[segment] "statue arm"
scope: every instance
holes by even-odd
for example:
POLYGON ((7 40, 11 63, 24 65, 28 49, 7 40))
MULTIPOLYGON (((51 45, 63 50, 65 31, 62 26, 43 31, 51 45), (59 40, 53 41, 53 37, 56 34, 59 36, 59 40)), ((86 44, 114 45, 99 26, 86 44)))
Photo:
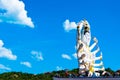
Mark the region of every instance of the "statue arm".
POLYGON ((90 51, 97 45, 98 41, 95 37, 93 38, 94 42, 90 47, 90 51))
POLYGON ((100 50, 98 46, 97 50, 93 51, 92 54, 95 55, 96 55, 96 52, 97 54, 100 50))

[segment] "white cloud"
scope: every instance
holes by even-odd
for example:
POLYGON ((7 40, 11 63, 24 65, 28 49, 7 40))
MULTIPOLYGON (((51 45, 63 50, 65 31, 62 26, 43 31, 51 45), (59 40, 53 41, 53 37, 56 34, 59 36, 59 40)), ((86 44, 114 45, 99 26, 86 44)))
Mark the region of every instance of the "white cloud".
POLYGON ((67 19, 63 24, 64 29, 68 32, 69 31, 73 29, 76 29, 77 27, 77 23, 75 22, 71 22, 67 19))
POLYGON ((12 69, 8 67, 7 67, 2 64, 0 64, 0 69, 4 70, 8 70, 8 71, 12 69))
POLYGON ((62 54, 62 58, 64 58, 70 60, 71 60, 71 57, 70 56, 66 54, 62 54))
POLYGON ((0 58, 6 58, 10 60, 16 60, 17 58, 17 56, 12 54, 12 51, 11 50, 4 47, 3 46, 4 44, 2 40, 0 40, 0 58))
POLYGON ((75 53, 72 55, 76 60, 77 58, 77 53, 75 53))
POLYGON ((21 62, 20 64, 24 65, 30 68, 32 67, 30 62, 21 62))
POLYGON ((2 40, 0 40, 0 46, 1 48, 4 44, 2 40))
POLYGON ((0 17, 0 21, 5 22, 11 23, 24 25, 29 26, 32 28, 34 28, 34 25, 30 17, 27 16, 27 11, 25 9, 25 3, 24 5, 23 1, 19 0, 0 0, 0 9, 5 10, 7 11, 3 13, 5 14, 1 14, 0 17))
POLYGON ((44 59, 41 52, 35 51, 31 51, 32 57, 37 59, 38 60, 44 60, 44 59))
POLYGON ((56 67, 57 71, 62 70, 62 67, 58 66, 56 67))

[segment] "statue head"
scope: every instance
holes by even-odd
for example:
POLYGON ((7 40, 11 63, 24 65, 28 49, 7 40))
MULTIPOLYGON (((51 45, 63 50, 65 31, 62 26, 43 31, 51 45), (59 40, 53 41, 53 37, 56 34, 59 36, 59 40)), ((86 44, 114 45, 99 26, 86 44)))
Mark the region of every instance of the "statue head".
POLYGON ((88 20, 84 20, 83 23, 84 31, 86 32, 90 32, 90 26, 88 22, 86 21, 88 20))

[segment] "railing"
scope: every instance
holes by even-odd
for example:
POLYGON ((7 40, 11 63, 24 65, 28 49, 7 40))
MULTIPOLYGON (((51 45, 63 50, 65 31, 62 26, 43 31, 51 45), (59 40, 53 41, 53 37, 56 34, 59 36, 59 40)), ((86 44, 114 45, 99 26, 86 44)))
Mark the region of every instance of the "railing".
POLYGON ((61 78, 53 77, 53 80, 120 80, 120 77, 116 78, 61 78))

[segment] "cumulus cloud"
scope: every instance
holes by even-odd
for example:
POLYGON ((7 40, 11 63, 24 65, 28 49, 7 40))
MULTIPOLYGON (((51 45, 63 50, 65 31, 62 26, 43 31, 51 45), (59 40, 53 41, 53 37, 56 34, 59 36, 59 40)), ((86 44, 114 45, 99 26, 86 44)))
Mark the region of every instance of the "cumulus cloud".
POLYGON ((77 58, 77 53, 75 53, 73 54, 72 55, 76 60, 77 58))
POLYGON ((10 70, 12 69, 8 67, 7 67, 2 64, 0 64, 0 69, 9 71, 10 70))
POLYGON ((4 47, 3 46, 4 44, 2 40, 0 40, 0 58, 6 58, 10 60, 16 60, 17 58, 17 56, 12 54, 12 51, 11 50, 4 47))
POLYGON ((56 67, 57 71, 62 70, 62 67, 58 66, 56 67))
POLYGON ((30 62, 20 62, 20 64, 24 65, 30 68, 32 67, 30 62))
POLYGON ((32 57, 37 59, 38 60, 44 60, 44 59, 41 52, 35 51, 31 51, 32 57))
POLYGON ((0 15, 0 22, 6 22, 11 23, 24 25, 28 26, 32 28, 34 28, 34 25, 30 17, 27 16, 27 11, 25 9, 25 3, 24 5, 23 1, 19 0, 0 0, 0 10, 2 10, 1 14, 0 15))
POLYGON ((64 26, 65 31, 67 31, 67 32, 73 29, 76 29, 77 27, 77 23, 75 22, 70 22, 68 19, 64 21, 66 22, 63 23, 63 28, 64 26))
POLYGON ((71 60, 71 57, 70 56, 66 54, 62 54, 62 58, 66 59, 71 60))

